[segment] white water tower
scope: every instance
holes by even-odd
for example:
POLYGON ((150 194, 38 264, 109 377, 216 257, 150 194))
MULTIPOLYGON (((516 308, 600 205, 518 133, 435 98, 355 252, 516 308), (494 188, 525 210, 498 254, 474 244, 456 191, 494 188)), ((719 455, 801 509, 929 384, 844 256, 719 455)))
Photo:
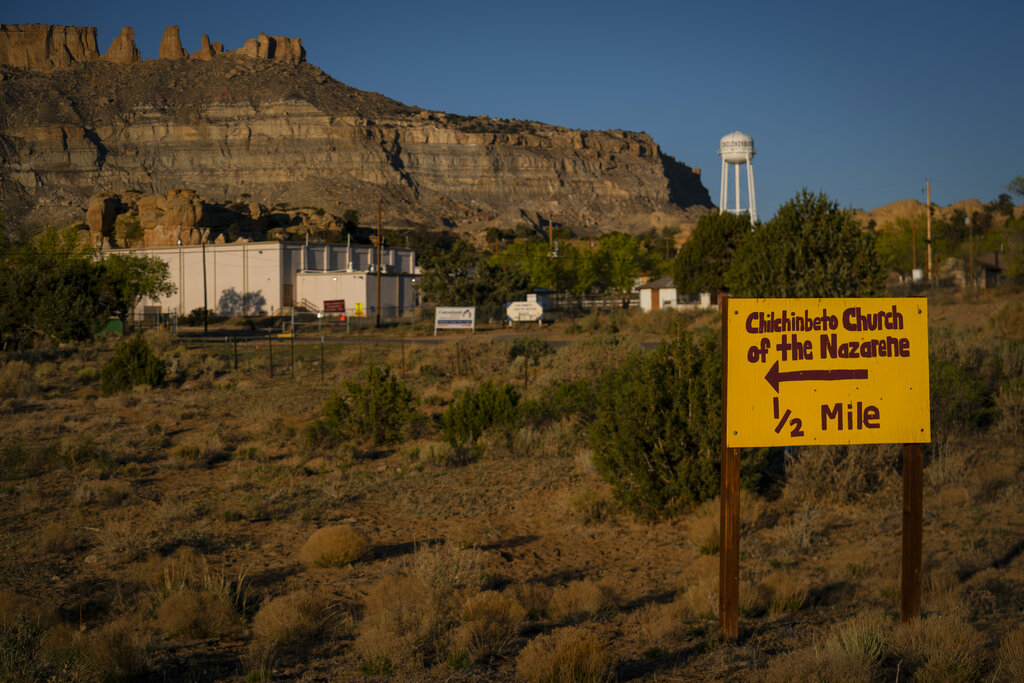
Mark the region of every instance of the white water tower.
POLYGON ((746 163, 747 171, 748 199, 748 209, 751 225, 756 224, 757 216, 752 159, 755 154, 753 139, 738 130, 723 137, 720 142, 719 154, 722 159, 722 169, 720 203, 720 212, 728 211, 740 215, 743 211, 740 207, 740 166, 746 163), (735 167, 735 205, 733 209, 729 209, 727 205, 728 195, 728 167, 731 165, 735 167))

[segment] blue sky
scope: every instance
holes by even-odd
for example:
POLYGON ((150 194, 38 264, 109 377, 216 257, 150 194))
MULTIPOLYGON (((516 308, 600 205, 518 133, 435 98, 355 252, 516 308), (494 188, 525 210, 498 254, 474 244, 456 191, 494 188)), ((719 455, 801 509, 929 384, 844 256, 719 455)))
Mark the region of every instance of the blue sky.
POLYGON ((133 25, 143 58, 155 58, 164 26, 178 24, 186 50, 198 50, 202 32, 233 50, 258 32, 302 38, 310 61, 344 83, 418 106, 461 114, 536 120, 573 128, 639 130, 651 134, 665 152, 703 172, 703 182, 717 203, 720 177, 719 138, 737 129, 753 136, 757 150, 754 165, 759 213, 766 217, 803 187, 827 193, 845 207, 871 209, 899 199, 924 199, 925 179, 931 179, 933 201, 943 204, 970 198, 992 201, 1024 167, 1024 1, 929 2, 700 2, 520 2, 379 0, 375 2, 209 2, 141 3, 38 0, 2 10, 3 23, 49 23, 97 26, 101 53, 124 25, 133 25))

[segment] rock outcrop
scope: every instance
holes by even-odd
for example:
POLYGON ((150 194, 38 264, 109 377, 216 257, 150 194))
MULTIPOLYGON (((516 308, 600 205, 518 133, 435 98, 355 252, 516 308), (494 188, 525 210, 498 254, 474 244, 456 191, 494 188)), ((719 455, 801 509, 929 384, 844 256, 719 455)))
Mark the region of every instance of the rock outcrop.
MULTIPOLYGON (((0 64, 22 68, 37 72, 48 72, 69 67, 74 64, 100 59, 123 65, 138 64, 142 59, 134 40, 133 27, 124 27, 101 58, 98 52, 95 27, 59 26, 38 24, 24 25, 0 24, 0 64)), ((269 60, 292 64, 305 63, 306 54, 299 38, 272 36, 262 33, 256 38, 250 38, 235 54, 254 59, 269 60)), ((178 26, 170 26, 165 29, 159 48, 159 58, 166 60, 188 59, 189 55, 182 45, 178 26)), ((192 57, 197 60, 208 61, 225 50, 220 42, 211 43, 208 35, 203 34, 201 48, 192 57)))
POLYGON ((266 205, 313 206, 336 216, 351 208, 366 216, 375 215, 378 197, 383 200, 386 225, 393 227, 513 228, 521 224, 563 226, 577 233, 687 226, 712 204, 697 172, 663 153, 649 135, 624 131, 579 131, 534 122, 462 116, 423 110, 341 84, 313 65, 258 58, 254 60, 226 52, 210 59, 148 60, 123 70, 97 60, 50 75, 11 74, 0 83, 0 209, 12 222, 33 225, 81 221, 90 196, 101 191, 128 196, 161 195, 164 200, 138 206, 143 226, 203 226, 192 200, 168 195, 174 188, 189 188, 218 202, 240 197, 266 205))
POLYGON ((179 30, 179 26, 175 25, 166 27, 159 47, 159 59, 183 59, 188 57, 188 53, 183 47, 180 39, 179 30))
POLYGON ((106 193, 101 193, 90 198, 86 215, 86 223, 91 234, 91 243, 98 246, 104 238, 110 238, 113 234, 113 228, 120 202, 118 198, 106 193))
POLYGON ((91 61, 98 58, 96 27, 44 25, 40 24, 20 25, 0 24, 0 64, 6 64, 36 72, 48 72, 55 69, 66 68, 77 62, 91 61))
POLYGON ((293 64, 305 62, 305 51, 301 44, 301 39, 278 36, 270 36, 261 32, 258 37, 246 40, 242 48, 236 51, 240 55, 256 59, 268 59, 293 64))
POLYGON ((132 27, 123 27, 119 35, 113 40, 111 45, 101 59, 118 64, 127 65, 135 64, 141 61, 141 56, 134 40, 134 31, 132 27))
POLYGON ((211 44, 208 34, 203 34, 201 41, 201 49, 191 55, 191 59, 196 59, 204 61, 208 61, 224 51, 223 45, 219 42, 215 42, 211 44))

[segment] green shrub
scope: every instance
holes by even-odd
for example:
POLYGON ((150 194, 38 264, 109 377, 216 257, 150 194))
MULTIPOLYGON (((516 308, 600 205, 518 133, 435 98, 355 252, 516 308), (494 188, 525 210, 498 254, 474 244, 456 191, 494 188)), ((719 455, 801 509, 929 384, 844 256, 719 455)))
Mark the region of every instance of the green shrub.
POLYGON ((468 388, 458 393, 454 401, 446 410, 442 417, 442 421, 445 439, 453 448, 460 449, 473 445, 485 430, 493 426, 514 425, 517 419, 518 393, 512 385, 497 385, 487 380, 475 389, 468 388))
POLYGON ((509 342, 507 350, 509 362, 519 357, 524 357, 535 364, 542 357, 554 352, 550 345, 543 340, 535 337, 517 337, 509 342))
POLYGON ((930 359, 929 372, 932 432, 958 430, 973 431, 992 422, 994 415, 994 398, 992 388, 981 373, 973 371, 961 363, 932 355, 930 359))
POLYGON ((716 337, 709 333, 696 337, 684 331, 671 344, 664 344, 653 353, 633 356, 604 379, 599 389, 596 418, 589 432, 597 469, 612 486, 614 495, 632 512, 648 519, 677 514, 717 494, 721 408, 721 372, 720 345, 716 337))
POLYGON ((345 381, 346 396, 336 392, 330 396, 323 406, 322 418, 307 429, 306 435, 311 441, 334 445, 346 439, 357 439, 364 440, 374 446, 396 443, 402 439, 419 417, 412 392, 407 386, 392 375, 388 367, 381 368, 371 364, 362 374, 361 381, 345 381))
POLYGON ((224 320, 223 316, 219 316, 212 310, 204 309, 202 306, 194 309, 189 313, 180 317, 179 322, 180 325, 193 327, 203 325, 204 323, 204 311, 209 311, 205 319, 208 323, 213 323, 220 322, 224 320))
POLYGON ((579 416, 585 423, 593 420, 596 397, 591 381, 583 379, 550 385, 544 389, 540 399, 525 401, 520 404, 520 413, 526 423, 534 424, 556 421, 564 417, 579 416))
POLYGON ((166 374, 166 362, 156 356, 152 351, 147 341, 140 335, 134 335, 119 342, 114 351, 113 357, 102 369, 100 375, 101 390, 107 395, 143 384, 154 387, 162 385, 166 374))

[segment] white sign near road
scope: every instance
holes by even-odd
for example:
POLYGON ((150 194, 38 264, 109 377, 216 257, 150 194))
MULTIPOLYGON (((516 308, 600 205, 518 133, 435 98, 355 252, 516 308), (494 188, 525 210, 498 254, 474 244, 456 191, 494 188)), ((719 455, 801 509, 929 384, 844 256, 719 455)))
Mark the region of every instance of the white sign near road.
POLYGON ((506 315, 508 319, 514 322, 529 322, 540 321, 543 315, 544 311, 543 307, 538 303, 534 301, 519 301, 508 304, 506 308, 506 315))
POLYGON ((437 307, 435 310, 435 327, 434 334, 436 335, 438 330, 450 329, 475 330, 475 307, 437 307))

